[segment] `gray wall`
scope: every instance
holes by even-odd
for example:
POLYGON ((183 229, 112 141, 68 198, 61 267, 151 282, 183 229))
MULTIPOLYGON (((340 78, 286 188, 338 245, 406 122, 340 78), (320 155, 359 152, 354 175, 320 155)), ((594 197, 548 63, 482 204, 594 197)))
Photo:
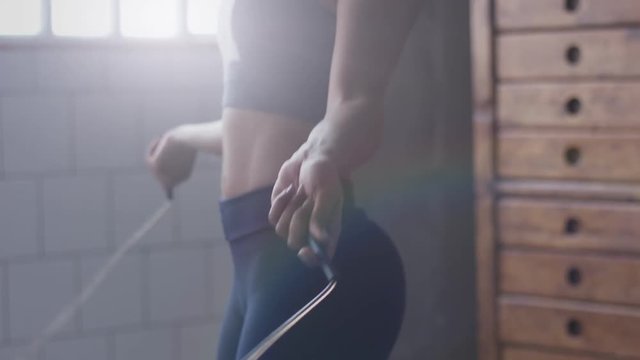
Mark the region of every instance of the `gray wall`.
MULTIPOLYGON (((10 360, 65 302, 71 299, 106 258, 144 218, 162 203, 162 193, 145 170, 142 155, 149 140, 174 124, 210 120, 219 115, 220 82, 219 61, 216 49, 200 45, 114 46, 105 45, 43 46, 0 46, 0 320, 0 360, 10 360)), ((375 159, 357 174, 357 198, 394 238, 404 258, 409 288, 407 316, 393 359, 473 359, 473 269, 467 4, 461 1, 434 0, 427 3, 401 61, 389 94, 385 141, 375 159)), ((46 349, 41 359, 180 360, 212 359, 216 333, 229 287, 230 263, 217 216, 219 163, 214 159, 201 156, 194 178, 180 189, 173 210, 144 241, 130 253, 68 327, 46 349)))
MULTIPOLYGON (((145 169, 143 156, 148 140, 177 123, 211 120, 219 114, 220 78, 217 50, 211 47, 165 46, 124 47, 92 45, 43 47, 23 45, 0 48, 0 120, 2 158, 0 192, 0 359, 9 360, 74 295, 113 251, 153 211, 163 202, 163 194, 145 169)), ((178 192, 177 201, 169 215, 124 259, 73 321, 45 351, 42 358, 71 360, 212 359, 215 336, 229 287, 230 261, 221 234, 217 211, 219 164, 210 158, 201 158, 195 177, 178 192)))
POLYGON ((475 295, 474 272, 471 115, 470 110, 470 72, 468 0, 427 0, 394 77, 387 101, 385 141, 375 159, 358 174, 357 198, 393 237, 403 256, 408 284, 407 312, 400 340, 395 349, 394 359, 475 360, 475 295))

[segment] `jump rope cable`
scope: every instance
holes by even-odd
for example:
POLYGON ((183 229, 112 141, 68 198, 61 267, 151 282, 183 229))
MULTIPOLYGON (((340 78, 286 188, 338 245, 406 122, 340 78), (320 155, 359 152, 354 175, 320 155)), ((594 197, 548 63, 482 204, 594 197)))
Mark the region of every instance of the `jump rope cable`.
POLYGON ((312 237, 309 237, 308 242, 312 250, 320 260, 322 269, 329 283, 325 287, 318 295, 293 315, 286 321, 273 331, 247 354, 242 360, 257 360, 294 326, 310 312, 326 299, 334 290, 337 284, 337 275, 323 249, 312 237))
MULTIPOLYGON (((116 266, 125 254, 134 246, 158 223, 171 207, 173 201, 167 200, 121 245, 116 250, 108 259, 106 263, 99 269, 90 281, 82 290, 79 295, 69 303, 59 312, 42 332, 31 343, 28 347, 27 353, 28 357, 16 357, 15 360, 24 360, 35 359, 43 348, 59 330, 67 324, 76 313, 91 297, 108 275, 116 266)), ((310 312, 327 298, 334 290, 337 284, 336 273, 332 267, 329 259, 323 249, 313 238, 309 237, 308 241, 312 250, 320 260, 322 269, 329 283, 318 295, 260 342, 252 351, 245 356, 242 360, 257 360, 286 333, 310 312)), ((169 199, 173 198, 170 193, 169 199)))
POLYGON ((122 244, 116 250, 108 259, 106 263, 101 267, 86 286, 82 290, 80 294, 69 303, 59 312, 42 332, 32 342, 28 347, 27 357, 17 357, 16 360, 22 360, 35 359, 43 348, 59 330, 67 324, 76 313, 89 299, 99 287, 106 277, 116 266, 125 254, 135 245, 158 223, 171 207, 172 203, 169 199, 162 205, 122 244))

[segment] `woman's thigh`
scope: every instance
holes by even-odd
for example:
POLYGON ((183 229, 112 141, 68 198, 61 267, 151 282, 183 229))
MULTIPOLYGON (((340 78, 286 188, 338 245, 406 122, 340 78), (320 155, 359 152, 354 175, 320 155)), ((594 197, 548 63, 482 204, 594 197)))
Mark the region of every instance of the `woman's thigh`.
POLYGON ((244 313, 239 295, 238 283, 235 282, 227 304, 223 321, 221 327, 220 335, 218 340, 217 359, 222 360, 235 360, 239 342, 243 327, 244 321, 244 313))

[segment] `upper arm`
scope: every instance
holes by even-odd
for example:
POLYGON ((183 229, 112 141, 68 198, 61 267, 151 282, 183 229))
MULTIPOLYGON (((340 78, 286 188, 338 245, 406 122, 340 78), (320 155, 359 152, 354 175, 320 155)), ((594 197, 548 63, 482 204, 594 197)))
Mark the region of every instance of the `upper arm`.
POLYGON ((360 96, 383 96, 386 87, 409 32, 414 22, 421 4, 423 0, 339 0, 337 6, 337 13, 336 38, 332 63, 329 90, 329 102, 360 96))

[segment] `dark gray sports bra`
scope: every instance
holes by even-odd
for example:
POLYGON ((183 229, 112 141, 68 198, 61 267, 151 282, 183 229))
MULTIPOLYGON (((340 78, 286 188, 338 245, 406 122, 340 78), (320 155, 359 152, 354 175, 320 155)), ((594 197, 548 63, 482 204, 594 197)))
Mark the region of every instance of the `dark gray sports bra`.
POLYGON ((315 0, 234 0, 226 14, 227 19, 222 19, 228 26, 224 41, 230 44, 233 49, 225 49, 223 106, 268 112, 313 122, 321 120, 325 115, 330 70, 335 34, 336 19, 334 14, 315 0))

